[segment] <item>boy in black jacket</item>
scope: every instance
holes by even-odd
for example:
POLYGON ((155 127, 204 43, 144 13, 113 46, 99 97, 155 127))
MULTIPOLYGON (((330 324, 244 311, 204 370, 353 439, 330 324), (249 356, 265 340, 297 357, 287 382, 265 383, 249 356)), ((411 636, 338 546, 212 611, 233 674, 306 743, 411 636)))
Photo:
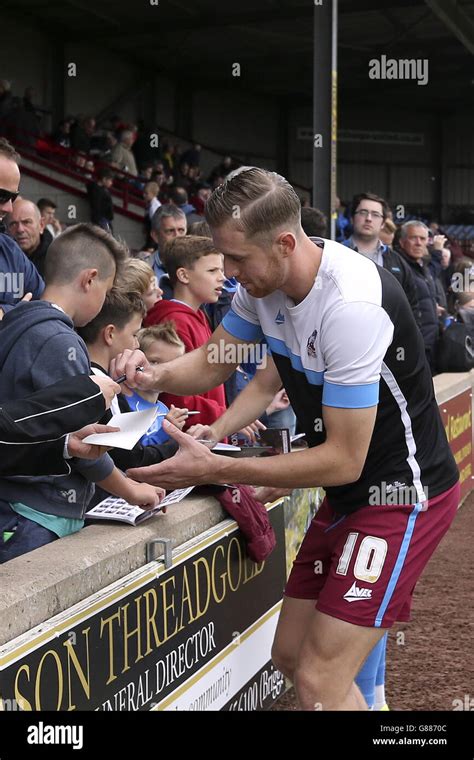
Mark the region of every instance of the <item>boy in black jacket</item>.
POLYGON ((73 457, 96 459, 102 454, 100 447, 82 443, 83 439, 94 432, 106 432, 103 426, 90 424, 97 421, 109 407, 120 386, 108 378, 80 375, 70 379, 67 384, 60 382, 39 391, 24 399, 3 404, 0 408, 0 475, 41 475, 51 473, 68 474, 66 458, 73 457))

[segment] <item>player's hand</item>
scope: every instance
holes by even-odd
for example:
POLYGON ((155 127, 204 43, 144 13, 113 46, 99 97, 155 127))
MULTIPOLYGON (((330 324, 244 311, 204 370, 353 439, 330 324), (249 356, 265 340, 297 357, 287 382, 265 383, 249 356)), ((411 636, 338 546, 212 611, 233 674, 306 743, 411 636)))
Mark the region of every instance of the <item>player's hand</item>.
POLYGON ((269 503, 273 502, 282 497, 291 495, 294 489, 284 488, 278 488, 263 486, 261 487, 253 487, 253 493, 256 499, 263 504, 269 503))
POLYGON ((104 397, 106 404, 106 409, 110 408, 112 402, 116 395, 121 393, 121 389, 120 385, 110 378, 105 376, 91 375, 90 377, 92 381, 98 385, 104 397))
POLYGON ((70 457, 75 457, 87 459, 98 459, 112 447, 101 446, 93 444, 84 443, 83 439, 93 434, 100 433, 109 433, 119 431, 119 428, 98 424, 91 424, 69 435, 67 446, 67 451, 70 457))
POLYGON ((215 479, 219 472, 219 467, 228 467, 228 461, 226 457, 213 454, 206 445, 198 442, 186 433, 181 432, 169 422, 164 421, 163 428, 179 445, 179 450, 174 456, 159 463, 145 467, 131 469, 127 471, 127 475, 137 480, 149 483, 156 483, 169 490, 173 489, 219 481, 215 479))
MULTIPOLYGON (((109 369, 109 373, 113 378, 117 378, 125 374, 127 387, 145 390, 159 390, 157 379, 160 373, 159 365, 152 366, 148 361, 144 353, 137 349, 134 350, 126 349, 123 353, 114 358, 111 363, 109 369), (143 367, 143 372, 137 371, 138 366, 143 367)), ((128 390, 124 388, 123 391, 128 390)))

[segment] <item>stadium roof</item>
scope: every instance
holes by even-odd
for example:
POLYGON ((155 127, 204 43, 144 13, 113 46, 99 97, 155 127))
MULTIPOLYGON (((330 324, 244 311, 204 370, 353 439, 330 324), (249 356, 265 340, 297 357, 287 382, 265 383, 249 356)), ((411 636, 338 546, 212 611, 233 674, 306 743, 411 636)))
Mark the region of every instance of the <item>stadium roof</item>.
MULTIPOLYGON (((312 100, 313 0, 241 0, 234 2, 215 0, 143 0, 134 2, 113 0, 3 0, 0 15, 38 28, 56 42, 81 41, 113 51, 136 65, 138 76, 153 69, 188 86, 228 86, 232 63, 241 63, 241 77, 233 79, 233 86, 252 92, 304 104, 312 100)), ((474 89, 474 2, 445 0, 340 0, 338 57, 340 106, 379 106, 382 95, 385 104, 431 112, 471 108, 474 89), (413 87, 413 80, 369 80, 369 60, 383 56, 396 59, 427 59, 429 63, 429 84, 413 87)))

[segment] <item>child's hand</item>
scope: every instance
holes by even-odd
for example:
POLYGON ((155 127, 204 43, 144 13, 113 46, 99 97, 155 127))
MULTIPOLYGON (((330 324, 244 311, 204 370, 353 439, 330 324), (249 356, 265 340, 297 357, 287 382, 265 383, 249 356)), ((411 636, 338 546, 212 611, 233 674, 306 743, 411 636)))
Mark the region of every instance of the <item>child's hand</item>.
POLYGON ((254 422, 238 431, 238 433, 249 438, 252 443, 256 443, 258 435, 260 430, 266 430, 266 426, 258 419, 254 421, 254 422))
POLYGON ((272 401, 266 410, 266 413, 268 416, 275 412, 284 410, 288 408, 290 404, 289 399, 286 393, 285 389, 281 389, 274 397, 272 401))
POLYGON ((133 505, 139 506, 142 510, 150 510, 159 505, 160 502, 167 492, 162 488, 149 485, 145 483, 139 483, 128 478, 128 484, 130 492, 126 498, 127 502, 133 505))
POLYGON ((188 434, 195 439, 199 440, 218 441, 217 435, 212 427, 208 425, 197 424, 188 428, 187 433, 188 434))
POLYGON ((112 402, 117 394, 121 393, 121 386, 109 377, 105 376, 101 376, 91 375, 90 378, 93 382, 97 384, 101 391, 104 397, 106 404, 106 409, 110 408, 112 402))
POLYGON ((170 410, 165 418, 181 430, 182 430, 186 421, 188 417, 188 408, 176 408, 172 403, 170 410))

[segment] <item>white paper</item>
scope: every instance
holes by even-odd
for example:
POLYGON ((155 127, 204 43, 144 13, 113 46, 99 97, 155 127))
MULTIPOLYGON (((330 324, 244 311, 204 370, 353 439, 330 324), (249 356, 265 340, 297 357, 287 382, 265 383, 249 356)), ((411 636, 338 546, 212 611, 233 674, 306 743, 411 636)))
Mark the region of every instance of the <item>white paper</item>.
POLYGON ((230 444, 218 442, 215 446, 211 447, 213 451, 241 451, 241 447, 230 444))
POLYGON ((115 414, 107 424, 110 426, 120 428, 120 432, 104 433, 96 433, 88 436, 84 439, 84 443, 87 443, 131 450, 139 440, 143 436, 153 423, 157 416, 166 416, 166 413, 158 413, 158 407, 153 407, 144 411, 121 413, 115 414))
POLYGON ((196 441, 205 445, 214 451, 241 451, 241 447, 230 444, 222 443, 219 442, 215 443, 214 441, 205 439, 196 439, 196 441))

